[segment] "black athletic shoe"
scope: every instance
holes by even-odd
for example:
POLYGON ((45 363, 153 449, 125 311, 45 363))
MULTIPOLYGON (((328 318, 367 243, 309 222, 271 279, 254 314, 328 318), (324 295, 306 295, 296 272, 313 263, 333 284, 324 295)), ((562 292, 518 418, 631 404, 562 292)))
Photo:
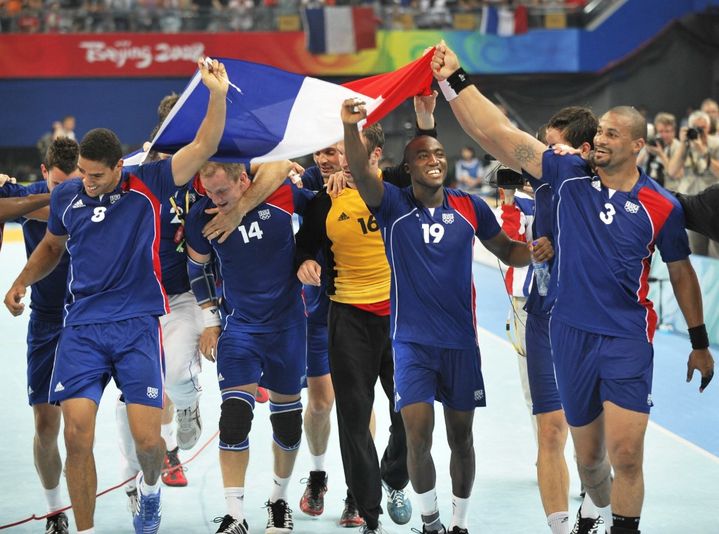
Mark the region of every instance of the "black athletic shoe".
POLYGON ((231 515, 228 514, 223 517, 218 517, 213 520, 214 523, 220 523, 219 529, 215 532, 218 534, 249 534, 249 528, 246 520, 240 521, 233 518, 231 515))
POLYGON ((601 517, 593 518, 585 518, 581 517, 581 507, 578 511, 574 526, 570 534, 599 534, 600 530, 604 523, 601 517))
POLYGON ((293 530, 293 526, 292 511, 285 500, 280 499, 274 502, 267 501, 265 506, 268 511, 268 518, 265 533, 268 534, 290 534, 293 530))
POLYGON ((69 534, 69 524, 68 519, 65 513, 61 512, 48 517, 47 516, 46 529, 45 534, 69 534))

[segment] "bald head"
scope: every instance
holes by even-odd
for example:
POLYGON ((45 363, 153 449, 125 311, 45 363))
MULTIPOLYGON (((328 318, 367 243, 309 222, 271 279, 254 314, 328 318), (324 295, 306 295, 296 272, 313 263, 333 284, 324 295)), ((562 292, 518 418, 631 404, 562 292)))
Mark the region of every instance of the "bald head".
POLYGON ((626 121, 631 136, 633 140, 640 139, 646 139, 647 135, 647 122, 643 115, 633 107, 629 106, 617 106, 607 111, 607 114, 613 114, 622 118, 626 121))

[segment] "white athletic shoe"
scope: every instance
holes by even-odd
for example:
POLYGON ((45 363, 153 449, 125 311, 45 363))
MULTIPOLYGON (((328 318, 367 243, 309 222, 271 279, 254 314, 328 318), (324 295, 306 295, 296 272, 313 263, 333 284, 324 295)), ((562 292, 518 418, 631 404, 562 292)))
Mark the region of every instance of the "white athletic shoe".
POLYGON ((201 436, 202 428, 202 423, 199 408, 199 402, 196 400, 189 408, 176 411, 177 431, 177 443, 180 449, 185 450, 191 449, 197 442, 201 436))

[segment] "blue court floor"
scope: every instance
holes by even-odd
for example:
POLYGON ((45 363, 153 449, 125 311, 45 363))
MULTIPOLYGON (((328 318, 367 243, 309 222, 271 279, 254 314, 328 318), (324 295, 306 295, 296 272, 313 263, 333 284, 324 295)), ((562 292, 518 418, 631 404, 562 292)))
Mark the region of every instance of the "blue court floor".
MULTIPOLYGON (((654 398, 656 405, 647 434, 645 466, 646 496, 641 526, 643 534, 715 534, 719 532, 716 516, 719 502, 719 383, 714 384, 700 397, 697 383, 684 383, 689 341, 673 334, 657 335, 654 398)), ((469 528, 471 534, 548 534, 535 478, 535 444, 527 411, 522 401, 515 354, 503 333, 509 305, 497 270, 477 264, 475 269, 480 335, 488 408, 476 411, 475 428, 477 471, 469 528)), ((0 391, 0 526, 46 512, 41 488, 32 463, 32 412, 26 401, 25 364, 26 316, 14 318, 3 308, 0 312, 0 334, 3 370, 0 391)), ((201 408, 205 427, 200 443, 211 442, 187 467, 187 488, 163 488, 163 520, 161 532, 210 533, 217 530, 211 519, 224 514, 224 503, 214 435, 219 415, 219 394, 212 363, 204 366, 201 408)), ((306 445, 301 448, 288 498, 295 511, 295 532, 324 534, 347 532, 337 526, 345 490, 337 438, 333 428, 327 459, 329 487, 323 516, 313 520, 299 512, 298 503, 310 465, 306 445)), ((252 533, 263 533, 267 514, 263 507, 271 485, 271 435, 267 405, 258 405, 251 435, 251 453, 245 507, 252 533)), ((98 415, 95 451, 100 491, 120 482, 114 418, 115 387, 107 387, 98 415)), ((97 533, 130 533, 132 529, 124 492, 120 488, 98 499, 95 517, 97 533)), ((448 456, 441 410, 437 410, 437 421, 433 454, 437 465, 440 512, 447 523, 451 516, 451 494, 448 473, 448 456)), ((0 292, 3 296, 24 263, 24 250, 20 242, 6 242, 0 254, 0 292)), ((377 442, 381 451, 387 437, 388 403, 377 389, 377 442)), ((386 516, 383 522, 391 534, 409 534, 411 527, 422 528, 417 512, 410 525, 396 526, 386 516)), ((12 533, 44 533, 44 522, 33 521, 7 530, 12 533)), ((577 477, 572 475, 570 515, 577 513, 579 487, 577 477)), ((571 467, 572 451, 569 445, 566 454, 571 467)), ((188 459, 195 451, 180 456, 188 459)))

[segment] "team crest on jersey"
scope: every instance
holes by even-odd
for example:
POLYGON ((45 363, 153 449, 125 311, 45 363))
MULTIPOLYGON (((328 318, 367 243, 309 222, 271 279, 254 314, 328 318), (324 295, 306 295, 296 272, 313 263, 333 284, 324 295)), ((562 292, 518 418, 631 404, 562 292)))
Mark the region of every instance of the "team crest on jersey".
POLYGON ((452 224, 454 221, 454 214, 452 213, 443 213, 442 216, 442 222, 446 224, 452 224))
POLYGON ((639 209, 638 205, 630 201, 627 201, 624 207, 626 211, 633 214, 637 213, 639 209))
POLYGON ((477 389, 474 393, 474 397, 475 401, 481 401, 484 397, 484 390, 482 389, 478 390, 477 389))
POLYGON ((592 185, 597 191, 601 191, 601 184, 600 180, 596 179, 597 180, 592 180, 592 185))
POLYGON ((269 209, 264 209, 258 211, 259 218, 262 220, 267 220, 271 217, 271 213, 269 209))
POLYGON ((159 393, 159 389, 154 387, 147 387, 147 394, 148 398, 155 399, 158 397, 159 393))
POLYGON ((121 195, 119 194, 114 194, 109 197, 110 203, 111 204, 113 204, 120 199, 121 195))

